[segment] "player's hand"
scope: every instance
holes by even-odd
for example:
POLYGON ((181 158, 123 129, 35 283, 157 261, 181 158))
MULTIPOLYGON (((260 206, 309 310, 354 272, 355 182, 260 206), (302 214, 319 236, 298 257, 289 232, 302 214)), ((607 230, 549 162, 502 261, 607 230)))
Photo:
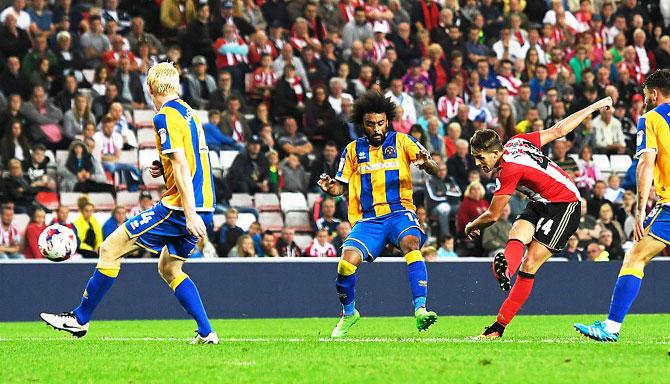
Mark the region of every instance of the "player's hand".
POLYGON ((641 240, 644 237, 645 233, 643 222, 644 222, 644 218, 642 215, 636 214, 635 219, 634 229, 633 233, 634 241, 637 242, 641 240))
POLYGON ((417 167, 421 167, 428 162, 431 158, 430 154, 426 151, 422 150, 418 153, 417 158, 414 162, 414 163, 417 167))
POLYGON ((608 109, 612 109, 613 105, 613 102, 611 97, 609 96, 598 101, 597 104, 598 109, 603 109, 607 110, 608 109))
POLYGON ((336 180, 332 178, 328 175, 324 173, 320 176, 320 180, 316 183, 322 190, 323 191, 330 194, 334 194, 337 184, 336 180))
POLYGON ((191 214, 186 214, 186 226, 189 233, 199 238, 199 239, 207 237, 207 231, 204 222, 201 217, 196 213, 191 214))
POLYGON ((162 175, 163 175, 163 168, 159 160, 154 160, 149 168, 150 173, 153 178, 156 178, 162 175))
POLYGON ((471 224, 473 223, 471 222, 466 225, 464 231, 468 239, 473 240, 480 235, 480 230, 478 229, 473 229, 473 228, 471 224))

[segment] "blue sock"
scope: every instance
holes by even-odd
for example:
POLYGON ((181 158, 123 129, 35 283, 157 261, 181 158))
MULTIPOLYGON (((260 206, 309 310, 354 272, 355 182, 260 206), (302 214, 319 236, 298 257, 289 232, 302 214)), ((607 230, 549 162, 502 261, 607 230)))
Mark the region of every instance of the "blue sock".
MULTIPOLYGON (((89 322, 93 312, 102 299, 115 281, 116 276, 112 277, 107 275, 96 269, 92 276, 89 280, 83 295, 79 306, 73 311, 78 322, 83 325, 89 322)), ((111 272, 112 275, 118 275, 118 270, 111 272)), ((105 270, 107 274, 110 270, 105 270)))
POLYGON ((355 295, 356 273, 346 276, 339 273, 336 280, 336 286, 340 301, 343 307, 343 314, 346 316, 350 316, 354 314, 355 306, 355 295))
POLYGON ((638 295, 641 285, 642 278, 638 276, 630 274, 626 274, 624 275, 620 275, 615 285, 608 317, 609 320, 619 323, 622 323, 632 304, 638 295))
POLYGON ((413 302, 415 311, 422 307, 426 307, 427 285, 427 271, 425 263, 422 259, 421 261, 415 261, 407 265, 407 272, 413 299, 413 302))
POLYGON ((198 327, 198 333, 202 336, 208 336, 212 331, 210 323, 202 302, 197 288, 193 281, 188 276, 184 274, 185 277, 175 279, 170 285, 174 290, 175 295, 182 306, 186 311, 190 315, 195 319, 198 327))

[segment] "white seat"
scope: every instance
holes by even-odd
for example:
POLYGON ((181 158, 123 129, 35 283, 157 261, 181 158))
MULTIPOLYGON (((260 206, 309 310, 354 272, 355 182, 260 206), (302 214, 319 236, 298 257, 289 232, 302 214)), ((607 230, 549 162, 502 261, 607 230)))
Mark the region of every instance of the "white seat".
POLYGON ((593 157, 593 161, 596 166, 600 171, 602 173, 608 175, 611 171, 611 166, 610 161, 607 155, 599 154, 594 154, 593 157))
POLYGON ((148 109, 146 110, 133 110, 133 120, 136 127, 152 127, 153 123, 154 111, 148 109))
POLYGON ((138 156, 139 167, 142 169, 150 167, 154 161, 159 159, 158 153, 156 149, 140 149, 138 156))
POLYGON ((118 191, 116 201, 117 205, 126 207, 127 208, 133 207, 138 204, 139 200, 140 192, 138 191, 134 192, 126 191, 118 191))
POLYGON ((220 160, 219 155, 216 151, 208 151, 209 158, 212 169, 217 170, 221 170, 222 168, 220 160))
POLYGON ((57 166, 57 167, 62 168, 60 167, 64 168, 67 160, 68 155, 68 151, 66 150, 57 150, 55 153, 55 159, 57 166))
POLYGON ((55 153, 51 150, 46 150, 45 154, 47 158, 49 158, 48 168, 49 167, 57 167, 58 165, 56 161, 55 153))
POLYGON ((111 211, 105 211, 107 210, 99 211, 96 210, 93 215, 98 221, 100 225, 104 225, 106 221, 110 218, 112 214, 111 211))
POLYGON ((139 164, 138 163, 138 154, 137 150, 133 149, 131 150, 123 150, 120 155, 119 162, 125 163, 129 163, 135 165, 139 164))
POLYGON ((214 214, 213 217, 213 228, 215 231, 218 230, 225 221, 225 215, 223 214, 214 214))
POLYGON ((220 151, 219 156, 220 164, 223 170, 223 171, 227 173, 228 169, 231 167, 233 162, 239 153, 238 151, 220 151))
POLYGON ((253 201, 251 195, 244 193, 233 193, 231 198, 229 202, 230 206, 237 207, 248 207, 250 208, 254 206, 253 201))
POLYGON ((619 155, 615 154, 610 156, 610 160, 611 168, 613 173, 621 174, 625 174, 632 165, 632 160, 630 156, 625 154, 619 155))
POLYGON ((568 154, 568 157, 570 157, 576 162, 578 161, 579 157, 579 155, 577 154, 568 154))
POLYGON ((93 84, 95 76, 95 70, 93 69, 83 69, 82 72, 82 74, 84 78, 89 84, 93 84))
POLYGON ((95 206, 96 210, 109 210, 113 209, 116 204, 113 196, 109 193, 88 193, 88 197, 90 202, 95 206))
POLYGON ((312 228, 308 213, 306 212, 293 211, 285 214, 285 227, 293 228, 297 231, 304 232, 311 232, 312 228))
POLYGON ((313 240, 311 236, 297 234, 299 235, 295 235, 294 240, 294 241, 299 248, 300 248, 303 253, 309 245, 313 240))
POLYGON ((308 193, 307 196, 307 204, 310 210, 311 209, 313 208, 315 203, 321 196, 321 194, 319 193, 308 193))
POLYGON ((83 194, 79 192, 61 192, 60 195, 60 201, 61 205, 63 205, 71 209, 77 210, 78 208, 77 203, 77 199, 83 194))
POLYGON ((280 213, 278 212, 261 212, 259 215, 259 222, 263 230, 280 231, 284 226, 284 222, 280 213))
POLYGON ((208 122, 209 121, 208 112, 207 110, 194 110, 194 112, 198 117, 202 125, 208 122))
POLYGON ((246 232, 251 224, 256 221, 256 217, 254 214, 250 213, 239 213, 238 218, 237 225, 241 228, 246 232))
POLYGON ((26 228, 30 221, 30 216, 27 214, 15 214, 13 219, 12 224, 14 224, 20 236, 21 236, 22 238, 25 233, 26 228))
POLYGON ((285 213, 293 211, 308 211, 307 201, 302 193, 296 192, 285 192, 280 194, 281 210, 285 213))
POLYGON ((256 193, 254 196, 254 200, 255 206, 258 210, 263 211, 279 211, 281 206, 280 205, 279 199, 276 194, 270 193, 256 193))
POLYGON ((142 177, 143 183, 147 189, 160 189, 164 184, 164 178, 162 177, 158 177, 156 178, 152 177, 148 168, 143 168, 142 171, 142 177))
POLYGON ((145 148, 156 148, 156 141, 155 136, 154 129, 148 128, 139 128, 137 131, 137 139, 138 145, 140 149, 145 148))

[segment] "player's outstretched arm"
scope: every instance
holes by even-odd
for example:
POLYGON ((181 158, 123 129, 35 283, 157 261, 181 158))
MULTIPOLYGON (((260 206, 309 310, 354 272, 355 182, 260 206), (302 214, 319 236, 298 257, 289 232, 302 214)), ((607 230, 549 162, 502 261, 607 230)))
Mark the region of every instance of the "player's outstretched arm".
POLYGON ((181 151, 177 151, 169 154, 169 156, 174 174, 176 187, 180 194, 183 209, 186 220, 187 230, 193 235, 202 238, 207 237, 206 227, 203 220, 197 213, 195 209, 195 204, 194 189, 191 177, 190 169, 185 154, 181 151))
POLYGON ((639 162, 636 169, 637 185, 637 197, 635 213, 634 238, 635 241, 640 241, 644 235, 644 229, 643 222, 646 215, 646 208, 651 188, 652 187, 653 175, 656 157, 656 152, 650 152, 642 152, 639 157, 639 162))
POLYGON ((612 99, 608 95, 608 97, 601 99, 585 108, 570 115, 557 123, 549 129, 540 132, 541 145, 543 146, 559 138, 567 135, 579 126, 581 122, 591 115, 592 113, 604 108, 612 108, 612 99))
POLYGON ((417 159, 414 163, 418 168, 433 176, 437 175, 439 168, 436 162, 433 160, 428 152, 422 149, 418 154, 417 159))
POLYGON ((495 223, 499 218, 503 209, 507 204, 511 197, 510 195, 494 195, 489 208, 476 219, 466 225, 464 231, 467 237, 472 238, 480 233, 479 231, 495 223))
POLYGON ((328 175, 324 173, 320 176, 320 180, 317 183, 321 190, 330 195, 334 197, 342 195, 344 192, 344 184, 332 178, 328 175))

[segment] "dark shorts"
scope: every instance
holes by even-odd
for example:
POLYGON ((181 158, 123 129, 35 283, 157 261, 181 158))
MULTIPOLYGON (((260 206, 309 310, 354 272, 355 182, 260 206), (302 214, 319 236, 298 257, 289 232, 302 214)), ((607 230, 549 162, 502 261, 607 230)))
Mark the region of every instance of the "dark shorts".
POLYGON ((581 212, 581 201, 569 203, 543 203, 531 201, 527 205, 523 212, 515 220, 525 220, 531 223, 535 226, 535 232, 533 238, 544 245, 553 252, 559 252, 566 245, 568 240, 577 230, 580 222, 581 212))
POLYGON ((420 228, 416 215, 413 211, 406 210, 389 213, 383 216, 369 219, 360 220, 356 222, 351 232, 345 240, 342 247, 353 247, 359 250, 364 260, 371 262, 381 253, 385 246, 389 243, 399 248, 400 240, 406 236, 411 235, 418 237, 421 247, 425 242, 427 237, 420 228))
MULTIPOLYGON (((182 211, 169 209, 160 202, 152 207, 127 220, 124 224, 125 229, 130 238, 136 238, 136 244, 154 254, 159 254, 164 247, 167 246, 169 255, 177 259, 186 260, 191 254, 197 244, 198 238, 187 231, 185 217, 182 211)), ((198 212, 207 227, 211 226, 213 217, 213 213, 209 212, 198 212)))

